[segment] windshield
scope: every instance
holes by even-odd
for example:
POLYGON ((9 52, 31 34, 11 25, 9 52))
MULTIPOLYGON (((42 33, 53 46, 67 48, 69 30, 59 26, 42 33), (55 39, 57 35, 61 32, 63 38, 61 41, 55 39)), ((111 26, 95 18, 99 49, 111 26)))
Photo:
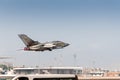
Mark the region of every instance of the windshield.
POLYGON ((12 78, 0 78, 0 80, 12 80, 12 78))
POLYGON ((75 78, 35 78, 32 80, 75 80, 75 78))

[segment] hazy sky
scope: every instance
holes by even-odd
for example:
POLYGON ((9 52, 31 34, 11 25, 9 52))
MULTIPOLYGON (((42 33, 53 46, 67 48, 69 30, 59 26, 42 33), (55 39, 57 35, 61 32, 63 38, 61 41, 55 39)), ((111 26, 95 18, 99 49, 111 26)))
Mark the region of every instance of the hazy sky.
POLYGON ((120 69, 120 0, 0 0, 0 52, 0 56, 9 56, 13 57, 13 59, 7 60, 1 60, 1 62, 9 62, 14 64, 14 66, 20 66, 24 65, 29 66, 37 66, 35 65, 42 66, 72 66, 91 67, 95 67, 111 69, 120 69), (49 52, 51 51, 37 52, 32 52, 18 51, 16 50, 21 49, 25 47, 25 46, 21 40, 19 39, 18 34, 22 33, 26 34, 30 37, 35 40, 42 42, 57 40, 60 40, 71 44, 71 45, 63 49, 56 50, 49 52))

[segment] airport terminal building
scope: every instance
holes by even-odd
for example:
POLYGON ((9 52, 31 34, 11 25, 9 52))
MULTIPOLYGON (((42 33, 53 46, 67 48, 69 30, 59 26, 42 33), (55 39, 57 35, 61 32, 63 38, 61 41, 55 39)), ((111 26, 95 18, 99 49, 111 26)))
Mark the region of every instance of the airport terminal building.
POLYGON ((14 70, 13 70, 15 74, 82 74, 82 69, 83 71, 82 67, 44 67, 42 68, 14 68, 14 70))

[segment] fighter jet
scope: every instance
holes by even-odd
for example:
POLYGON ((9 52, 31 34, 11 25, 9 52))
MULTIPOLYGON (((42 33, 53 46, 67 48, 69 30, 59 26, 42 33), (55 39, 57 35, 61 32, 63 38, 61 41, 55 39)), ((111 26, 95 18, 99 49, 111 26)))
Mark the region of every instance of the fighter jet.
POLYGON ((46 51, 44 50, 52 51, 54 49, 60 49, 65 47, 69 45, 70 44, 60 41, 53 41, 49 42, 41 43, 37 41, 35 41, 28 37, 27 35, 23 34, 18 34, 18 35, 25 45, 26 47, 25 46, 23 50, 26 51, 46 51))

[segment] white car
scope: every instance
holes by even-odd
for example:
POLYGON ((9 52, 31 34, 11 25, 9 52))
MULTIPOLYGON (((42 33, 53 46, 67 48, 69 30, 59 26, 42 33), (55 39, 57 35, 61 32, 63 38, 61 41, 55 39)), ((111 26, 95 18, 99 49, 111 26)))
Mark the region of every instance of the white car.
POLYGON ((20 75, 16 76, 11 80, 78 80, 77 76, 72 74, 37 74, 35 75, 20 75))

